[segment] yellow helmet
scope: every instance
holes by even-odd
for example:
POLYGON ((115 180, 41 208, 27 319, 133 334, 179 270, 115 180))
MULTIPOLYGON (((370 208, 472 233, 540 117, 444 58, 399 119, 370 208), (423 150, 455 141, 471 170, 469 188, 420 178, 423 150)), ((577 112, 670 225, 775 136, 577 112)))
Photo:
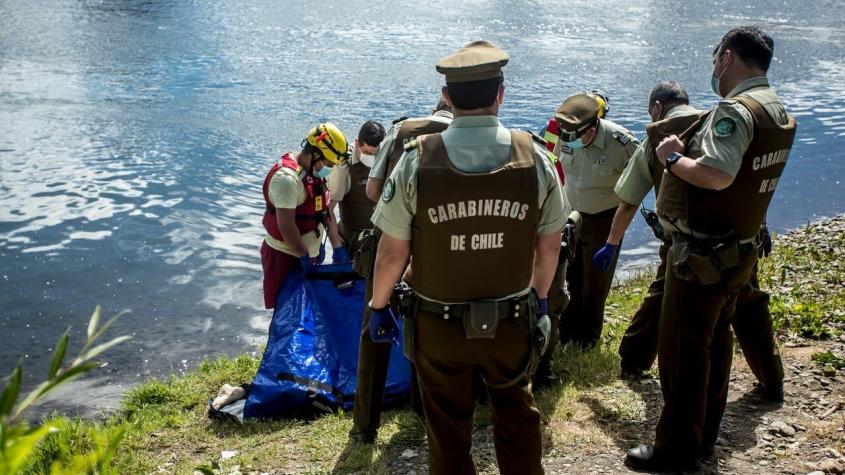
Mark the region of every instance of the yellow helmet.
POLYGON ((600 119, 604 118, 606 114, 610 109, 609 101, 607 95, 598 90, 594 90, 587 93, 586 94, 594 98, 599 105, 599 108, 597 116, 600 119))
POLYGON ((349 157, 348 147, 348 143, 342 131, 336 125, 326 122, 318 125, 310 130, 307 135, 302 144, 303 148, 306 143, 317 148, 326 159, 335 165, 343 163, 349 157))

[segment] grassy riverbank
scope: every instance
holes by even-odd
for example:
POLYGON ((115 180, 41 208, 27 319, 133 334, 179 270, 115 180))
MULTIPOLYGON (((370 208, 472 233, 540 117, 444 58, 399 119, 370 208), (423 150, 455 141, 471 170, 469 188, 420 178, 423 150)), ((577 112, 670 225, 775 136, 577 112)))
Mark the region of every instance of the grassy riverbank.
MULTIPOLYGON (((40 474, 54 462, 66 461, 70 453, 86 450, 105 434, 123 428, 128 430, 114 462, 119 473, 192 473, 200 465, 215 473, 404 472, 425 470, 425 441, 423 423, 407 410, 387 412, 375 446, 350 445, 346 436, 352 422, 349 414, 328 415, 312 421, 251 422, 241 425, 213 423, 205 415, 206 402, 223 383, 251 381, 259 361, 248 355, 205 362, 189 375, 162 381, 148 381, 128 392, 121 410, 105 422, 89 422, 57 416, 52 419, 61 428, 44 441, 29 471, 40 474)), ((651 278, 650 270, 615 286, 609 299, 604 338, 599 348, 584 352, 566 349, 556 355, 555 369, 562 382, 536 396, 545 419, 546 467, 554 473, 604 468, 611 473, 621 468, 622 449, 649 439, 659 407, 659 387, 655 379, 631 386, 618 379, 619 358, 616 351, 628 319, 637 308, 651 278)), ((774 254, 761 265, 761 287, 773 291, 772 312, 784 348, 813 348, 807 354, 785 353, 787 372, 820 371, 824 376, 823 388, 841 388, 845 377, 842 365, 845 349, 845 260, 845 219, 839 218, 812 225, 776 239, 774 254), (804 363, 814 355, 818 363, 804 363)), ((754 434, 755 426, 766 423, 766 416, 733 421, 729 404, 722 451, 717 454, 722 470, 745 472, 743 463, 760 469, 755 460, 731 459, 729 453, 760 450, 760 466, 772 463, 769 469, 815 464, 807 447, 816 444, 843 453, 842 410, 820 418, 819 427, 804 427, 804 445, 794 445, 795 457, 786 449, 763 450, 759 443, 741 445, 739 436, 729 438, 733 424, 754 434)), ((481 471, 495 471, 488 408, 481 407, 476 418, 474 455, 481 471)), ((791 401, 814 388, 795 382, 795 389, 788 385, 786 405, 771 410, 783 412, 783 419, 801 421, 804 413, 809 417, 824 410, 795 405, 793 415, 791 401)), ((746 392, 750 383, 747 367, 737 357, 731 399, 746 392)))

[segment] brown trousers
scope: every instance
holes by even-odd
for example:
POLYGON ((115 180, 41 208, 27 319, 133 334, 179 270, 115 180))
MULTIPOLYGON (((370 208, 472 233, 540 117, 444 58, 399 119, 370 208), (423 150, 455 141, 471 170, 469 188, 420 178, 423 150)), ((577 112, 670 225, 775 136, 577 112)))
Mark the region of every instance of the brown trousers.
MULTIPOLYGON (((372 267, 369 276, 366 281, 365 300, 363 312, 363 322, 360 336, 355 397, 353 409, 353 424, 350 434, 376 433, 380 425, 380 421, 383 405, 384 392, 392 347, 391 343, 377 343, 372 341, 369 331, 370 309, 368 304, 373 292, 372 267)), ((409 397, 412 409, 420 415, 422 412, 417 377, 412 363, 411 368, 411 385, 409 397)), ((374 258, 371 265, 375 264, 374 258)))
POLYGON ((618 250, 607 272, 600 272, 592 265, 592 257, 606 242, 616 209, 616 207, 596 214, 581 213, 582 218, 580 238, 577 243, 575 259, 567 271, 567 282, 571 300, 561 316, 560 340, 565 343, 571 341, 582 346, 591 346, 597 344, 601 335, 604 321, 604 305, 610 289, 618 258, 618 250))
POLYGON ((540 375, 545 375, 550 373, 554 353, 560 338, 559 332, 561 315, 563 311, 568 305, 570 300, 570 296, 565 284, 568 263, 565 259, 561 258, 553 278, 548 294, 548 308, 551 326, 548 346, 539 363, 536 373, 540 375))
MULTIPOLYGON (((664 295, 659 322, 658 347, 660 379, 664 402, 664 406, 657 425, 655 447, 671 453, 681 460, 695 461, 703 449, 715 444, 727 399, 733 344, 730 327, 739 291, 749 282, 757 259, 756 251, 748 250, 740 255, 740 264, 722 272, 720 281, 711 285, 703 285, 697 281, 682 281, 671 268, 667 268, 664 295)), ((674 249, 669 249, 667 262, 673 262, 674 249)))
POLYGON ((481 375, 488 386, 489 401, 492 409, 494 443, 499 470, 503 474, 542 474, 542 434, 540 414, 536 408, 527 375, 516 384, 505 388, 495 388, 488 385, 504 384, 516 377, 524 370, 532 351, 528 318, 508 318, 500 320, 495 339, 466 339, 461 318, 444 319, 443 316, 420 310, 413 322, 416 326, 416 346, 415 357, 425 415, 429 453, 429 469, 432 474, 475 474, 476 469, 471 456, 473 416, 477 399, 473 391, 477 374, 481 375))
MULTIPOLYGON (((784 376, 782 362, 776 343, 771 318, 768 307, 769 295, 760 289, 757 278, 757 268, 755 267, 751 281, 738 292, 735 315, 732 320, 732 327, 747 363, 759 382, 768 388, 781 387, 784 376)), ((635 372, 646 371, 651 368, 657 355, 659 320, 664 291, 666 267, 666 257, 669 249, 668 245, 661 243, 659 252, 660 262, 655 278, 652 282, 640 307, 633 317, 622 339, 619 350, 622 370, 635 372)))

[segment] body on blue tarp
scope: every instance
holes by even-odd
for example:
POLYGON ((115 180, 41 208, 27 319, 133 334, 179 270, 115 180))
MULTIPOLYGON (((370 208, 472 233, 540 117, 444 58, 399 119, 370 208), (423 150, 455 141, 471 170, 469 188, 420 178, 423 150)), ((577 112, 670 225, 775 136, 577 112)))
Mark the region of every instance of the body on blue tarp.
MULTIPOLYGON (((274 418, 338 409, 351 410, 354 398, 359 341, 362 324, 364 300, 364 282, 352 272, 351 262, 316 266, 307 275, 299 268, 291 271, 278 295, 265 352, 244 407, 244 418, 274 418)), ((394 348, 391 354, 384 401, 388 404, 406 401, 410 388, 410 363, 404 358, 401 348, 394 348)))

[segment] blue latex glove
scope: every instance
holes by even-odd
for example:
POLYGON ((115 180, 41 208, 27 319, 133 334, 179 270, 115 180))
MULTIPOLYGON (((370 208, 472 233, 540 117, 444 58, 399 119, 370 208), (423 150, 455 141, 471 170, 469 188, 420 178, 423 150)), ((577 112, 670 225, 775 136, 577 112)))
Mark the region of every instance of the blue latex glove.
POLYGON ((301 266, 303 270, 307 272, 310 268, 312 264, 310 255, 307 252, 306 254, 300 257, 299 260, 300 266, 301 266))
POLYGON ((372 342, 391 342, 398 346, 399 340, 400 332, 396 318, 390 307, 386 307, 379 309, 374 309, 370 307, 371 313, 368 327, 372 342))
POLYGON ((333 247, 333 262, 337 263, 340 262, 347 262, 351 260, 344 246, 333 247))
POLYGON ((763 257, 767 257, 771 254, 772 250, 772 246, 773 246, 770 232, 769 232, 768 228, 765 224, 762 231, 764 235, 761 245, 763 257))
POLYGON ((548 315, 548 298, 539 298, 538 301, 538 315, 540 316, 544 315, 548 315))
POLYGON ((602 272, 607 272, 609 269, 619 247, 619 245, 607 243, 598 251, 593 256, 592 260, 595 267, 602 272))

